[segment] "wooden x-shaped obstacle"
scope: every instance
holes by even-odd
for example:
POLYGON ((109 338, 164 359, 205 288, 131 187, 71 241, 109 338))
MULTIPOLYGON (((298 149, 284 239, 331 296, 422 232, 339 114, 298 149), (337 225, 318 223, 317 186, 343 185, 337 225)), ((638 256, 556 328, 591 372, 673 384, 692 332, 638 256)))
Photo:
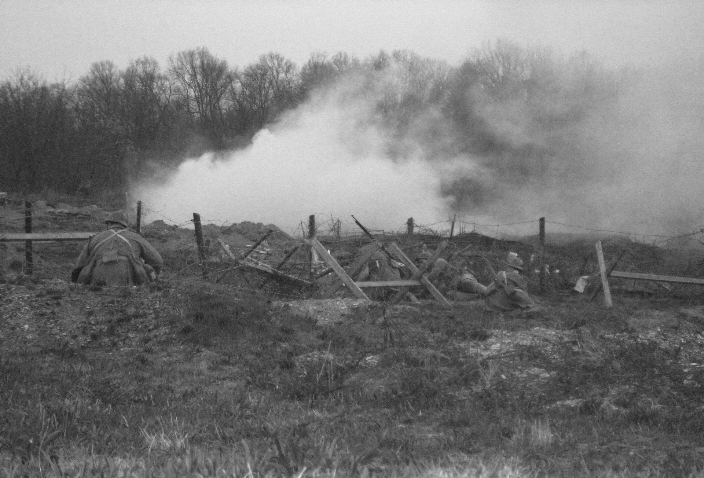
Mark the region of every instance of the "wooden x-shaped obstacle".
POLYGON ((401 287, 391 300, 392 305, 398 302, 404 297, 411 287, 424 286, 436 300, 446 307, 453 307, 424 274, 434 263, 449 243, 443 242, 426 262, 419 268, 410 260, 396 244, 392 242, 388 247, 389 251, 412 272, 412 277, 407 280, 379 281, 365 281, 355 282, 351 277, 358 274, 374 253, 383 247, 379 241, 374 241, 373 246, 366 253, 359 257, 349 268, 349 272, 345 271, 318 240, 313 237, 306 241, 320 256, 335 273, 341 282, 336 281, 322 293, 323 297, 330 297, 344 285, 358 298, 371 301, 362 289, 367 288, 390 287, 401 287))

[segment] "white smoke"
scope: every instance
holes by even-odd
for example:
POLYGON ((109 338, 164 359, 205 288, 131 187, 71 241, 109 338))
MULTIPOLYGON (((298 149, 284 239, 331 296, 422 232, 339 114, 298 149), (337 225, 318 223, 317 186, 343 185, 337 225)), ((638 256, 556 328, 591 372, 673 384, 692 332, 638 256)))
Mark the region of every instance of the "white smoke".
POLYGON ((419 156, 391 160, 384 151, 387 138, 376 122, 372 102, 358 97, 341 99, 337 94, 320 96, 287 115, 275 125, 257 133, 248 149, 217 155, 210 153, 184 161, 165 183, 148 182, 137 185, 131 194, 142 201, 149 210, 157 212, 146 217, 147 221, 162 219, 176 223, 187 222, 194 212, 200 213, 203 222, 234 223, 245 221, 271 223, 292 234, 312 213, 319 217, 318 222, 329 219, 341 219, 344 226, 355 227, 350 215, 354 215, 369 228, 397 231, 403 229, 408 218, 413 217, 418 224, 434 223, 448 218, 446 202, 439 194, 440 178, 432 166, 419 156))
POLYGON ((389 132, 377 109, 383 94, 383 81, 370 88, 353 78, 305 103, 266 130, 258 132, 249 148, 225 154, 207 154, 183 162, 167 182, 140 183, 132 194, 154 212, 147 220, 168 219, 175 223, 186 223, 196 211, 205 222, 234 223, 245 221, 272 223, 292 234, 314 213, 320 222, 340 218, 346 228, 357 231, 351 219, 353 214, 369 228, 402 231, 409 216, 419 224, 446 223, 456 211, 460 221, 490 224, 529 221, 544 217, 549 221, 583 227, 646 234, 676 235, 693 231, 704 222, 699 206, 704 198, 700 185, 702 174, 704 90, 700 81, 704 61, 663 69, 653 68, 637 80, 620 86, 612 102, 586 109, 582 119, 546 132, 532 127, 533 118, 511 103, 502 106, 506 111, 486 110, 484 120, 497 138, 538 145, 551 144, 553 149, 545 161, 506 162, 497 154, 483 158, 465 154, 449 158, 458 137, 431 108, 414 115, 415 124, 402 136, 389 132), (459 187, 448 192, 446 185, 459 181, 459 187))

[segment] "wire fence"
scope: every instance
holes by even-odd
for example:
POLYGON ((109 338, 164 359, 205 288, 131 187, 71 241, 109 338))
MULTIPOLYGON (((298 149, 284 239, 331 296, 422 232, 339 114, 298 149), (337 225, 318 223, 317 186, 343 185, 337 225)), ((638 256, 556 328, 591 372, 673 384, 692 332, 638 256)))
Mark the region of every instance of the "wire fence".
MULTIPOLYGON (((442 240, 451 240, 448 255, 470 245, 498 258, 508 250, 519 252, 526 262, 528 278, 535 281, 544 266, 554 286, 565 285, 583 273, 592 273, 597 269, 593 246, 597 239, 603 239, 606 256, 613 257, 622 249, 629 249, 629 258, 619 266, 621 270, 685 275, 695 277, 704 276, 704 227, 696 225, 675 234, 645 233, 635 228, 606 228, 544 219, 545 233, 542 243, 540 233, 540 218, 500 223, 482 222, 472 217, 456 217, 431 223, 417 223, 409 218, 388 229, 371 229, 371 233, 378 239, 400 241, 410 253, 423 243, 432 245, 442 240)), ((205 269, 209 281, 226 284, 234 289, 253 292, 267 290, 273 295, 285 298, 303 297, 310 292, 290 283, 283 286, 262 272, 234 263, 221 248, 217 239, 222 239, 236 255, 241 254, 270 228, 258 222, 245 230, 238 223, 224 218, 201 216, 207 242, 205 265, 199 254, 193 234, 182 231, 194 229, 193 219, 177 220, 158 209, 142 203, 141 212, 150 222, 144 229, 145 234, 163 254, 167 265, 166 276, 185 285, 202 283, 205 269)), ((296 228, 280 231, 284 233, 270 239, 252 253, 257 260, 290 276, 309 282, 327 266, 311 263, 310 249, 300 247, 310 232, 307 217, 296 228), (289 258, 280 263, 292 251, 289 258)), ((314 214, 316 234, 337 256, 341 263, 354 254, 358 248, 369 241, 353 219, 314 214)), ((0 233, 23 230, 25 215, 20 209, 0 205, 0 233)), ((20 246, 8 247, 7 243, 0 243, 0 268, 21 261, 20 246)), ((39 257, 56 258, 62 249, 60 245, 46 243, 35 250, 39 257)), ((88 222, 100 227, 102 220, 94 213, 88 222)), ((52 218, 71 218, 70 213, 54 214, 52 218)), ((81 246, 74 245, 70 253, 75 253, 81 246)))

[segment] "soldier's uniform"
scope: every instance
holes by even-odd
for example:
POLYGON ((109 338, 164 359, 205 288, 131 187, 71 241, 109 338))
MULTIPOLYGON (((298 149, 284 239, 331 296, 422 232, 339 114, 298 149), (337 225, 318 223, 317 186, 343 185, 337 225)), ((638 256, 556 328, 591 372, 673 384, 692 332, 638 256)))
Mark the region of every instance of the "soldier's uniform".
POLYGON ((150 243, 140 235, 127 229, 128 221, 124 213, 118 211, 110 214, 106 220, 107 230, 92 237, 79 255, 72 273, 72 281, 80 284, 103 285, 113 286, 120 285, 137 285, 144 284, 156 279, 163 266, 163 259, 150 243))
POLYGON ((497 278, 500 284, 494 281, 488 286, 483 286, 468 272, 464 272, 457 285, 457 291, 475 294, 484 297, 487 309, 499 312, 533 308, 536 304, 527 292, 528 286, 526 279, 520 273, 523 269, 523 262, 516 253, 510 252, 507 261, 508 269, 497 273, 497 278))

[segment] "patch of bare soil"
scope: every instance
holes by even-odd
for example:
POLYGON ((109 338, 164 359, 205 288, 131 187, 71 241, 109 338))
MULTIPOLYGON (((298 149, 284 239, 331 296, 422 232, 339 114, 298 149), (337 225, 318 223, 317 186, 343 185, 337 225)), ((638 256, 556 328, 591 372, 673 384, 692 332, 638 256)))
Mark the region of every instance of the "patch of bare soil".
MULTIPOLYGON (((332 299, 311 299, 315 292, 272 283, 271 278, 236 267, 220 247, 219 239, 237 256, 248 250, 272 225, 248 223, 226 227, 207 226, 209 280, 203 280, 192 231, 156 221, 144 228, 144 234, 166 258, 164 280, 148 288, 90 288, 67 282, 77 245, 38 246, 35 278, 24 276, 21 269, 3 268, 4 281, 0 286, 0 357, 39 357, 48 368, 55 359, 85 358, 81 365, 109 362, 106 392, 91 392, 106 404, 173 406, 174 401, 193 408, 206 399, 221 406, 222 398, 249 434, 257 435, 262 414, 278 419, 284 428, 313 423, 325 437, 344 427, 351 446, 375 429, 378 420, 393 424, 377 438, 380 444, 394 436, 389 450, 406 446, 413 453, 473 452, 495 446, 525 454, 519 444, 530 442, 531 424, 491 425, 509 413, 521 420, 539 416, 574 421, 595 419, 617 423, 654 425, 650 436, 659 443, 643 446, 629 442, 629 450, 639 450, 645 463, 655 451, 681 458, 686 448, 688 464, 701 462, 696 450, 704 448, 679 432, 657 437, 657 430, 688 416, 694 424, 701 422, 704 375, 704 306, 698 296, 670 297, 668 291, 656 291, 659 296, 625 297, 615 288, 613 309, 559 291, 542 299, 540 312, 527 316, 486 312, 479 301, 456 301, 449 311, 431 300, 394 305, 353 299, 344 289, 332 299), (337 400, 352 407, 337 411, 332 404, 337 400), (486 425, 479 432, 465 415, 486 425), (486 433, 486 445, 476 434, 486 433), (667 444, 672 435, 680 441, 667 444)), ((623 457, 623 450, 610 449, 620 438, 598 439, 580 446, 581 430, 551 434, 561 461, 623 457)), ((274 267, 300 243, 277 230, 254 252, 257 259, 274 267)), ((95 227, 93 216, 54 215, 45 219, 64 230, 83 220, 82 229, 95 227)), ((358 245, 342 241, 330 244, 331 253, 349 258, 358 245)), ((292 255, 290 271, 309 275, 306 254, 292 255)), ((3 261, 22 261, 23 247, 14 244, 3 248, 3 261)), ((236 427, 218 422, 218 437, 241 440, 236 427)), ((528 459, 543 460, 535 447, 528 459)), ((625 454, 630 463, 639 457, 625 454)))

